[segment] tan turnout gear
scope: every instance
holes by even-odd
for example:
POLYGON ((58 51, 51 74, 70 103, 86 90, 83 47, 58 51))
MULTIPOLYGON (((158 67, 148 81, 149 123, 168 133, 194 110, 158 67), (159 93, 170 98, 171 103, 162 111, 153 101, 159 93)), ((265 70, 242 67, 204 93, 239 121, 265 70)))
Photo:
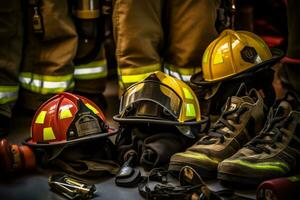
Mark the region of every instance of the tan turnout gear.
POLYGON ((106 79, 108 71, 107 70, 107 62, 104 56, 104 50, 102 47, 101 50, 95 59, 89 62, 81 64, 75 65, 74 73, 75 85, 75 90, 81 92, 85 93, 98 94, 104 92, 105 88, 106 79))
POLYGON ((99 94, 103 92, 105 88, 105 79, 107 75, 107 68, 103 50, 104 22, 101 18, 101 7, 87 7, 89 1, 46 0, 26 0, 22 6, 20 0, 0 1, 0 42, 1 46, 0 51, 0 114, 10 117, 12 108, 19 95, 20 103, 23 107, 31 110, 37 108, 40 104, 53 95, 57 93, 76 89, 83 93, 90 93, 99 94), (79 62, 75 62, 86 55, 94 46, 98 47, 93 49, 93 55, 79 62), (96 26, 97 30, 93 30, 96 26))
POLYGON ((100 1, 88 0, 78 0, 73 2, 72 1, 74 8, 74 20, 78 35, 78 46, 76 56, 74 61, 75 67, 74 72, 75 86, 75 90, 82 93, 98 94, 104 92, 107 73, 107 66, 104 51, 103 45, 104 37, 104 17, 102 14, 101 8, 100 1))
POLYGON ((23 106, 29 109, 36 109, 41 103, 54 94, 72 89, 74 85, 73 75, 74 69, 72 62, 76 53, 77 45, 77 35, 67 1, 63 0, 37 0, 28 2, 26 9, 26 22, 27 36, 24 44, 23 59, 19 79, 22 89, 20 99, 21 97, 23 106), (38 16, 39 14, 43 25, 43 32, 39 35, 36 31, 32 21, 32 20, 38 16))
POLYGON ((19 88, 18 83, 18 72, 20 65, 21 59, 21 55, 23 39, 22 20, 21 9, 21 5, 19 0, 11 0, 9 1, 0 1, 0 113, 5 116, 10 117, 11 113, 11 109, 14 103, 18 96, 18 92, 19 88))
POLYGON ((113 13, 114 33, 116 44, 116 54, 120 84, 122 87, 126 87, 145 78, 150 73, 158 70, 162 70, 166 73, 187 82, 191 75, 201 70, 201 56, 208 45, 217 35, 215 28, 216 12, 219 4, 219 0, 159 0, 155 1, 141 0, 116 0, 113 13))

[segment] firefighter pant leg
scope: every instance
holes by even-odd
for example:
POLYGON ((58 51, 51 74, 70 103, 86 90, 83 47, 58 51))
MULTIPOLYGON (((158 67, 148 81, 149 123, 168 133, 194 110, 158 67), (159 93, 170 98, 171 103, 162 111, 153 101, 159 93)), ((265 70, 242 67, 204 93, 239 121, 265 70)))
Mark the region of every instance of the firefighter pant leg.
POLYGON ((283 83, 288 87, 290 87, 295 90, 300 94, 300 83, 299 79, 300 75, 300 39, 299 34, 300 36, 300 25, 299 27, 300 19, 300 13, 297 11, 300 6, 300 1, 296 0, 288 0, 287 4, 288 26, 288 45, 287 54, 284 60, 285 63, 280 73, 281 78, 283 83))
POLYGON ((74 72, 74 68, 72 61, 75 55, 77 46, 77 35, 67 1, 68 0, 41 0, 39 8, 44 26, 44 32, 43 36, 37 36, 33 31, 32 21, 33 11, 29 5, 26 21, 27 25, 26 41, 24 51, 24 59, 22 63, 22 69, 19 77, 20 83, 23 89, 20 94, 21 103, 25 108, 32 109, 36 109, 41 103, 54 94, 74 88, 73 74, 74 72))
POLYGON ((23 34, 22 25, 21 0, 10 0, 8 1, 0 1, 0 114, 11 117, 11 110, 14 103, 18 96, 18 72, 21 60, 22 40, 23 34))
POLYGON ((105 89, 107 73, 108 73, 107 68, 107 63, 104 54, 104 48, 101 48, 101 51, 100 51, 98 56, 92 61, 85 64, 75 65, 74 77, 75 79, 75 90, 79 92, 91 94, 101 94, 103 93, 105 89))
POLYGON ((217 14, 217 10, 219 6, 219 0, 168 0, 166 6, 166 24, 167 24, 165 36, 166 53, 164 57, 164 71, 167 73, 184 81, 188 81, 193 74, 200 71, 202 56, 206 48, 217 36, 217 32, 215 28, 215 23, 217 14))
POLYGON ((161 17, 163 0, 116 0, 113 15, 114 35, 116 43, 116 56, 118 64, 118 70, 120 83, 121 87, 126 87, 133 83, 141 80, 147 76, 150 73, 161 69, 161 61, 159 53, 162 45, 163 37, 163 33, 161 21, 161 17))

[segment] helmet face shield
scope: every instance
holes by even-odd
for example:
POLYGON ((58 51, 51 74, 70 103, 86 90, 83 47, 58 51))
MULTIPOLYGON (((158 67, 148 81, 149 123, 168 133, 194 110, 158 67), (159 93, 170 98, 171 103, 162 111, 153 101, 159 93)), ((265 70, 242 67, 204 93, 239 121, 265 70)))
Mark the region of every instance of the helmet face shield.
POLYGON ((128 88, 123 95, 121 100, 120 113, 124 114, 127 108, 133 104, 139 102, 141 103, 136 112, 136 116, 151 117, 157 117, 158 113, 158 108, 154 105, 159 105, 166 111, 171 115, 177 119, 180 115, 182 100, 174 90, 168 86, 154 81, 144 81, 136 84, 128 88))

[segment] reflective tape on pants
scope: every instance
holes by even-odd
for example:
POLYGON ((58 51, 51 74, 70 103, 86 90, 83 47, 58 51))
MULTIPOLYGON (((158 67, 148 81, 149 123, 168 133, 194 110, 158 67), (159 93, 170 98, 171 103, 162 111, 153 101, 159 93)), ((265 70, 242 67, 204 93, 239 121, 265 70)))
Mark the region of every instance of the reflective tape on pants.
POLYGON ((120 69, 119 67, 118 71, 120 79, 121 82, 125 85, 132 84, 140 81, 147 77, 150 73, 152 73, 156 71, 160 71, 161 67, 161 65, 159 64, 156 64, 147 66, 132 68, 120 69))
POLYGON ((107 67, 106 60, 100 60, 102 61, 97 61, 91 62, 85 65, 83 65, 75 66, 74 77, 75 79, 84 80, 94 79, 101 78, 105 78, 107 75, 107 67))
POLYGON ((192 75, 201 71, 201 69, 199 68, 193 67, 195 68, 177 68, 172 65, 165 64, 164 67, 164 71, 165 73, 170 75, 185 82, 189 82, 192 75))
POLYGON ((0 86, 0 104, 3 104, 15 101, 17 99, 18 95, 19 86, 0 86))
POLYGON ((20 82, 22 87, 31 91, 34 92, 42 94, 53 94, 65 91, 74 87, 73 74, 62 76, 56 76, 42 75, 30 73, 20 73, 19 80, 20 82))
POLYGON ((191 75, 183 75, 175 71, 172 71, 166 68, 164 68, 164 73, 165 73, 176 78, 185 82, 189 82, 191 77, 191 75))

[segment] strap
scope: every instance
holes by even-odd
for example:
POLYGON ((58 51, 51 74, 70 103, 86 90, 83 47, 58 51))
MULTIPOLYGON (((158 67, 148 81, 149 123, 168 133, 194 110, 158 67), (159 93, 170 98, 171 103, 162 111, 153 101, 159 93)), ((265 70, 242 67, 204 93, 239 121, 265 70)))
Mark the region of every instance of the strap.
POLYGON ((67 162, 63 160, 59 159, 56 159, 52 161, 51 160, 51 164, 60 168, 64 170, 65 172, 75 174, 80 176, 84 176, 93 177, 100 176, 107 173, 111 174, 115 174, 119 171, 119 167, 115 162, 107 160, 101 160, 93 161, 83 160, 69 161, 67 162))
POLYGON ((184 186, 179 186, 169 183, 168 179, 169 171, 166 170, 162 168, 155 168, 150 171, 150 172, 148 177, 143 177, 143 181, 139 184, 138 189, 140 194, 145 198, 151 200, 151 199, 160 200, 175 200, 190 199, 195 195, 199 196, 201 192, 201 186, 203 185, 190 186, 192 185, 184 186), (159 183, 155 185, 152 190, 149 186, 149 182, 152 181, 160 182, 159 183))

